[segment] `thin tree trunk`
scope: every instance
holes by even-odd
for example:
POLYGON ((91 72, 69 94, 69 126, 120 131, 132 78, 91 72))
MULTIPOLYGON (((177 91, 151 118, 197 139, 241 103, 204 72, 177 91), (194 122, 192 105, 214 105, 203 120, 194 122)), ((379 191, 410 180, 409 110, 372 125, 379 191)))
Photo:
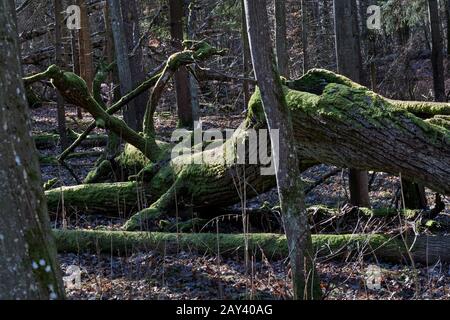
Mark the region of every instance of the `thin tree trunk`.
MULTIPOLYGON (((200 110, 198 94, 198 89, 196 80, 190 73, 189 75, 190 89, 191 97, 192 111, 192 115, 193 121, 198 121, 200 114, 199 115, 200 110)), ((195 36, 194 32, 195 24, 197 18, 196 9, 196 0, 191 0, 188 7, 189 8, 189 12, 187 24, 187 34, 189 40, 195 40, 195 36)))
POLYGON ((276 50, 276 54, 278 69, 281 75, 285 77, 289 78, 289 70, 288 61, 287 44, 286 15, 286 4, 284 0, 275 0, 275 36, 276 50))
MULTIPOLYGON (((447 57, 450 57, 450 0, 445 0, 445 7, 446 23, 446 27, 447 47, 447 57)), ((450 63, 448 63, 448 68, 450 68, 450 63)))
MULTIPOLYGON (((357 18, 357 11, 356 0, 334 0, 334 10, 336 42, 336 52, 338 72, 348 77, 356 82, 360 82, 362 69, 362 63, 357 18)), ((368 184, 368 176, 366 171, 361 171, 350 168, 349 173, 350 202, 353 206, 370 207, 368 184)))
MULTIPOLYGON (((145 80, 145 75, 143 61, 143 55, 141 46, 139 44, 140 34, 139 17, 138 4, 136 0, 120 0, 121 6, 123 22, 128 54, 132 54, 129 58, 129 63, 132 81, 131 85, 132 89, 136 87, 145 80)), ((134 100, 134 105, 132 109, 128 109, 128 112, 134 114, 131 118, 135 118, 135 123, 134 125, 130 123, 132 128, 141 132, 142 128, 146 105, 149 97, 148 91, 134 100)))
POLYGON ((433 70, 433 84, 435 97, 435 101, 446 102, 445 83, 443 60, 443 49, 441 32, 440 28, 439 11, 437 0, 428 0, 429 16, 431 28, 432 44, 432 55, 431 59, 433 70))
MULTIPOLYGON (((242 35, 243 65, 243 75, 245 79, 249 78, 250 74, 250 50, 248 38, 247 27, 246 17, 245 13, 244 0, 241 0, 241 6, 242 18, 241 22, 242 26, 241 35, 242 35)), ((247 108, 250 98, 250 88, 248 80, 244 80, 243 83, 244 108, 245 109, 247 108)))
POLYGON ((305 0, 301 0, 301 4, 302 24, 302 39, 303 61, 303 72, 304 74, 308 71, 310 67, 309 62, 308 41, 308 14, 307 5, 305 2, 305 0))
MULTIPOLYGON (((61 1, 57 0, 53 0, 54 9, 55 23, 54 36, 55 58, 55 63, 60 66, 63 67, 64 64, 63 55, 62 26, 62 6, 61 1)), ((58 131, 60 138, 60 146, 62 150, 65 150, 69 145, 66 128, 66 126, 64 100, 59 92, 56 92, 57 98, 57 115, 58 131)))
MULTIPOLYGON (((80 66, 79 49, 77 44, 78 32, 80 31, 72 30, 70 31, 71 37, 71 46, 72 66, 72 70, 74 74, 80 75, 80 66)), ((82 110, 80 107, 77 107, 77 116, 79 119, 83 119, 82 110)))
MULTIPOLYGON (((124 95, 133 89, 133 83, 130 62, 128 54, 129 54, 127 43, 123 17, 120 2, 120 0, 108 0, 109 8, 116 55, 116 59, 120 82, 120 90, 123 96, 124 95)), ((130 101, 123 110, 124 120, 130 128, 137 129, 137 121, 135 109, 136 106, 135 101, 130 101)))
POLYGON ((79 31, 79 41, 80 75, 86 82, 89 91, 92 92, 92 85, 94 76, 93 53, 92 45, 90 35, 90 28, 89 17, 87 8, 86 1, 82 0, 77 0, 77 4, 79 5, 80 9, 80 24, 81 28, 79 31))
POLYGON ((42 187, 37 152, 30 134, 30 122, 24 87, 21 78, 21 67, 15 13, 15 4, 13 0, 0 1, 0 121, 2 125, 0 132, 0 180, 2 184, 0 194, 0 299, 64 299, 64 293, 59 266, 56 257, 56 250, 51 233, 46 203, 42 187))
POLYGON ((299 162, 296 151, 292 120, 283 91, 270 39, 266 1, 254 0, 245 0, 247 22, 253 65, 260 90, 266 118, 271 135, 272 143, 272 155, 275 160, 275 171, 285 232, 287 237, 291 265, 295 299, 318 299, 321 295, 320 283, 315 270, 311 236, 309 229, 302 182, 300 178, 299 162), (274 132, 279 129, 279 141, 274 140, 274 132), (279 149, 274 146, 279 143, 279 149))
MULTIPOLYGON (((174 76, 177 101, 178 119, 178 127, 193 128, 193 123, 192 100, 190 87, 189 74, 186 68, 184 67, 178 69, 174 76)), ((178 51, 182 51, 183 31, 183 24, 184 4, 184 0, 169 0, 170 12, 170 28, 173 47, 178 51)))

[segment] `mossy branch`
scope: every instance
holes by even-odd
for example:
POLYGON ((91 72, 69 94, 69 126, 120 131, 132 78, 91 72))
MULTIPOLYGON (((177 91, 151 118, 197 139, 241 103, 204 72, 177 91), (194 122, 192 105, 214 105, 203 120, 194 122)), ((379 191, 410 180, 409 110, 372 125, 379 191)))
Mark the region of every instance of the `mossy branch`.
POLYGON ((143 129, 144 127, 144 135, 151 138, 155 136, 155 131, 153 117, 165 87, 169 81, 177 71, 181 67, 208 59, 215 55, 222 55, 227 51, 223 50, 219 50, 204 41, 185 40, 183 43, 185 50, 176 53, 170 56, 152 91, 148 101, 144 118, 143 129))

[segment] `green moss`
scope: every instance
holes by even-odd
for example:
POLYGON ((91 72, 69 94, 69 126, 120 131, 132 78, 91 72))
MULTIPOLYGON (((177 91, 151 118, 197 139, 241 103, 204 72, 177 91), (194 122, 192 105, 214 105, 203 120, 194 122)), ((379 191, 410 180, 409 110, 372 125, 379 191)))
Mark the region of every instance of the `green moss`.
POLYGON ((433 125, 442 127, 446 129, 446 130, 450 130, 450 116, 436 116, 432 118, 425 120, 428 123, 433 125))
MULTIPOLYGON (((216 254, 218 250, 221 255, 227 255, 242 254, 244 250, 245 237, 247 237, 250 251, 256 253, 256 258, 261 257, 261 251, 268 259, 279 258, 286 258, 288 254, 286 236, 277 234, 251 234, 245 235, 237 234, 196 233, 192 234, 180 233, 141 232, 95 231, 79 230, 75 231, 69 230, 54 230, 60 252, 90 252, 103 252, 111 254, 127 252, 131 249, 138 250, 160 250, 166 252, 181 250, 196 250, 202 253, 216 254)), ((370 257, 374 254, 380 254, 382 249, 382 258, 389 260, 394 259, 399 260, 405 252, 405 247, 400 241, 387 235, 312 235, 313 245, 318 257, 345 257, 350 253, 363 252, 370 257)))
MULTIPOLYGON (((355 213, 367 217, 383 218, 384 217, 391 217, 399 215, 407 219, 413 219, 417 217, 421 210, 412 210, 408 209, 399 211, 395 209, 391 208, 371 208, 359 207, 355 213)), ((307 210, 310 215, 312 214, 326 216, 341 215, 341 213, 335 208, 322 205, 315 205, 307 208, 307 210)))
POLYGON ((40 148, 42 148, 56 145, 57 144, 59 140, 59 135, 57 134, 46 133, 42 134, 34 135, 33 138, 34 141, 36 146, 40 148))
POLYGON ((406 101, 390 100, 386 100, 393 105, 412 113, 421 118, 428 118, 433 117, 437 115, 450 115, 450 104, 446 103, 442 103, 425 101, 406 101))
POLYGON ((86 177, 83 182, 87 184, 92 183, 104 182, 108 180, 112 180, 113 174, 114 176, 114 171, 110 161, 108 160, 103 160, 100 164, 96 166, 94 170, 90 171, 86 177))
POLYGON ((436 231, 441 229, 442 227, 442 226, 438 221, 432 220, 427 220, 424 225, 425 227, 431 231, 436 231))
POLYGON ((44 190, 48 190, 53 188, 59 181, 57 178, 52 178, 54 179, 49 179, 43 186, 44 190))
POLYGON ((298 79, 286 82, 287 87, 293 90, 307 92, 312 93, 317 95, 321 95, 327 85, 332 83, 339 84, 352 88, 359 89, 364 89, 366 88, 352 81, 346 77, 332 72, 324 69, 312 69, 305 74, 305 75, 298 79))
POLYGON ((138 210, 138 194, 142 194, 140 199, 143 201, 150 196, 146 192, 147 188, 135 182, 121 182, 117 183, 106 183, 88 184, 73 186, 62 187, 46 191, 45 193, 49 210, 52 214, 60 210, 63 202, 67 212, 74 212, 81 211, 87 213, 105 214, 112 216, 128 215, 131 212, 138 210))

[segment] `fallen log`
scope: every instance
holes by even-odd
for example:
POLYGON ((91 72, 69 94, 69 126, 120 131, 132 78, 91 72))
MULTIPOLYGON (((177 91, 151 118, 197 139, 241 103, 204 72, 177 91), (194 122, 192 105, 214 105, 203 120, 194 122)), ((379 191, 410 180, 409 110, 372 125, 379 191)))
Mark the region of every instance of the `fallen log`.
MULTIPOLYGON (((340 167, 349 167, 361 170, 373 170, 401 176, 409 180, 420 182, 437 192, 450 195, 450 133, 446 128, 428 123, 406 110, 412 108, 410 103, 402 107, 402 102, 392 102, 344 77, 325 70, 314 70, 298 80, 287 82, 284 89, 288 106, 291 110, 298 155, 302 162, 331 164, 340 167)), ((148 183, 150 194, 160 196, 151 206, 130 219, 125 226, 129 230, 141 229, 145 223, 158 215, 172 213, 176 203, 178 209, 195 210, 230 205, 240 200, 237 182, 240 174, 245 171, 248 197, 268 190, 274 186, 275 182, 272 176, 261 176, 259 164, 242 165, 234 161, 222 162, 234 152, 247 139, 249 129, 267 127, 258 89, 250 101, 246 120, 230 139, 213 149, 187 154, 174 158, 160 166, 156 163, 163 158, 170 159, 170 155, 159 148, 153 136, 146 137, 132 130, 121 121, 103 110, 89 94, 85 82, 73 74, 64 72, 52 65, 46 72, 24 79, 29 83, 44 78, 53 78, 53 83, 69 102, 76 104, 92 113, 98 123, 119 135, 143 154, 159 170, 152 170, 148 183), (212 159, 212 163, 200 159, 212 159)), ((187 55, 191 58, 202 53, 187 50, 181 57, 187 55)), ((448 109, 441 105, 437 109, 443 112, 448 109)))
POLYGON ((106 183, 98 184, 90 184, 73 186, 56 188, 45 192, 49 214, 55 214, 61 211, 63 204, 66 212, 74 212, 91 213, 111 215, 119 217, 128 217, 130 212, 135 212, 147 206, 147 201, 149 196, 146 192, 146 188, 134 182, 123 182, 111 184, 106 183))
MULTIPOLYGON (((76 159, 92 157, 97 157, 97 158, 103 154, 103 152, 99 151, 87 151, 83 152, 78 152, 70 154, 67 158, 68 159, 76 159)), ((44 165, 52 166, 56 166, 61 165, 61 163, 56 157, 52 156, 39 155, 39 162, 41 166, 46 166, 44 165)))
MULTIPOLYGON (((58 134, 47 133, 43 134, 34 135, 33 137, 35 144, 38 149, 43 149, 55 147, 59 142, 59 138, 60 138, 58 134)), ((105 146, 107 142, 108 136, 104 134, 92 134, 88 136, 83 140, 82 144, 87 147, 98 146, 105 146)), ((68 139, 75 140, 75 135, 69 135, 68 139)))
MULTIPOLYGON (((202 254, 219 254, 223 256, 234 256, 242 254, 245 250, 244 239, 248 239, 249 252, 253 253, 256 258, 261 258, 262 254, 269 259, 282 259, 288 256, 286 236, 278 234, 248 234, 184 233, 135 232, 88 230, 53 230, 59 252, 84 253, 103 253, 117 255, 129 255, 136 252, 153 250, 165 253, 176 253, 180 251, 193 251, 202 254)), ((444 263, 450 261, 450 236, 433 236, 423 235, 407 237, 406 244, 402 241, 400 236, 394 237, 388 235, 374 234, 365 235, 356 234, 354 235, 313 235, 313 248, 319 261, 356 256, 362 256, 366 258, 373 258, 379 261, 405 262, 410 263, 410 254, 414 261, 426 264, 432 264, 440 261, 444 263)))

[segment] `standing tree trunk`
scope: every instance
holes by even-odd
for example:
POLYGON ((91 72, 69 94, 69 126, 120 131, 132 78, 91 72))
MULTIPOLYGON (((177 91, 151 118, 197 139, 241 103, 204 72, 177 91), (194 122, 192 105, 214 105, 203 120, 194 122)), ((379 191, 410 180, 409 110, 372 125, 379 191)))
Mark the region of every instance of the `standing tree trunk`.
POLYGON ((302 40, 303 62, 303 72, 304 74, 308 71, 310 66, 309 66, 308 45, 308 24, 307 5, 305 2, 305 0, 301 0, 301 4, 302 26, 302 40))
MULTIPOLYGON (((199 119, 200 105, 199 107, 198 89, 196 80, 190 73, 189 76, 191 97, 192 111, 192 115, 193 121, 198 121, 199 119)), ((196 9, 196 0, 190 0, 188 8, 189 8, 189 12, 187 26, 187 33, 188 39, 192 40, 196 40, 194 32, 195 28, 195 23, 197 19, 196 9)))
POLYGON ((287 50, 287 46, 286 15, 286 5, 284 0, 275 0, 275 31, 276 53, 278 69, 281 75, 285 77, 289 78, 288 55, 287 50))
MULTIPOLYGON (((242 22, 241 20, 242 28, 242 43, 243 57, 242 55, 243 61, 243 74, 244 78, 249 78, 250 74, 250 51, 248 37, 245 10, 244 0, 241 0, 242 16, 242 22)), ((244 110, 248 107, 248 105, 250 98, 250 89, 249 82, 244 79, 243 84, 244 110)))
MULTIPOLYGON (((174 76, 176 93, 178 113, 178 126, 185 128, 193 128, 193 117, 190 84, 188 70, 184 67, 180 67, 174 76)), ((170 29, 173 46, 177 52, 182 50, 183 32, 183 24, 184 4, 184 0, 169 0, 170 12, 170 29)))
MULTIPOLYGON (((137 0, 121 0, 121 6, 123 22, 127 47, 127 52, 132 55, 129 58, 129 63, 132 81, 131 85, 132 89, 136 87, 145 80, 145 74, 143 64, 142 48, 139 44, 140 34, 139 17, 137 0)), ((131 118, 134 118, 135 124, 130 124, 133 129, 140 131, 142 131, 142 127, 146 106, 149 96, 147 91, 143 94, 138 96, 134 101, 134 105, 133 109, 128 109, 128 113, 135 113, 131 118)))
POLYGON ((433 86, 434 88, 435 100, 439 102, 446 102, 445 86, 445 82, 443 60, 443 48, 440 27, 439 10, 437 0, 428 0, 429 14, 430 23, 431 27, 432 45, 432 55, 431 59, 433 71, 433 86))
MULTIPOLYGON (((123 96, 133 89, 133 83, 127 43, 127 40, 120 2, 120 0, 108 0, 108 2, 115 48, 117 67, 119 75, 120 85, 120 90, 123 96)), ((135 100, 129 102, 123 110, 124 120, 130 128, 137 131, 137 121, 135 100)))
MULTIPOLYGON (((63 56, 62 27, 62 3, 58 0, 54 0, 53 3, 54 7, 55 25, 54 43, 55 51, 55 63, 63 68, 64 63, 63 56)), ((58 131, 60 138, 60 146, 62 150, 65 150, 69 145, 66 128, 66 126, 64 100, 58 91, 56 92, 57 98, 57 113, 58 131)))
POLYGON ((297 155, 292 121, 278 73, 270 35, 267 31, 269 28, 266 1, 256 0, 245 0, 245 5, 252 60, 262 99, 265 115, 272 139, 272 155, 275 161, 276 178, 284 226, 289 248, 295 299, 315 299, 321 296, 320 282, 315 271, 311 237, 304 200, 303 184, 300 178, 299 161, 297 155), (274 132, 279 129, 279 141, 274 140, 274 132), (278 142, 279 148, 274 147, 278 142))
MULTIPOLYGON (((447 42, 447 57, 450 57, 450 0, 445 0, 445 8, 446 22, 447 34, 446 32, 447 42)), ((446 68, 450 68, 450 64, 448 62, 448 67, 446 68)))
MULTIPOLYGON (((360 42, 358 28, 356 0, 334 0, 334 14, 336 42, 336 52, 338 72, 348 77, 354 81, 359 83, 361 78, 362 66, 360 47, 360 42)), ((357 206, 366 207, 370 207, 368 184, 368 176, 366 171, 362 171, 349 169, 349 174, 350 200, 351 204, 357 206)))
MULTIPOLYGON (((77 44, 77 40, 79 31, 73 30, 70 31, 71 35, 71 46, 72 66, 72 70, 74 74, 80 75, 80 63, 79 52, 79 48, 77 44)), ((77 117, 81 120, 83 116, 82 113, 82 109, 79 107, 77 107, 77 117)))
POLYGON ((79 5, 80 9, 80 24, 81 28, 79 31, 79 41, 80 75, 86 82, 89 91, 92 92, 92 85, 94 76, 93 55, 92 42, 91 44, 89 17, 85 0, 77 0, 77 4, 79 5))
POLYGON ((15 5, 13 0, 0 1, 0 120, 1 124, 0 137, 0 180, 2 184, 0 192, 0 299, 64 299, 64 288, 62 284, 59 266, 56 257, 56 251, 51 234, 45 198, 42 188, 37 153, 32 139, 30 135, 30 122, 24 87, 21 78, 21 71, 15 13, 15 5))

